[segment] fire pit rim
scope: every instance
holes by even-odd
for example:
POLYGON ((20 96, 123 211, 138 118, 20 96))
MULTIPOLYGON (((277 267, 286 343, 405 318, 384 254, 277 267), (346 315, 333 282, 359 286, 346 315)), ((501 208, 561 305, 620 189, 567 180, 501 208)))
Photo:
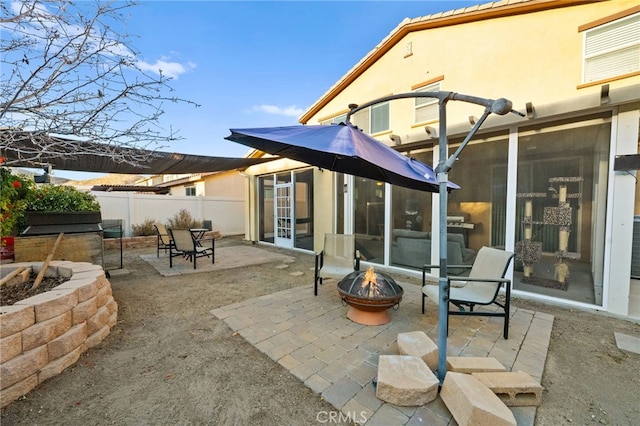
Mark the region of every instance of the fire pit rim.
POLYGON ((360 275, 366 273, 363 271, 354 271, 344 277, 337 285, 338 292, 343 303, 352 306, 357 307, 363 310, 385 310, 391 308, 398 309, 404 294, 404 289, 389 275, 375 270, 375 274, 382 276, 387 281, 390 286, 394 287, 398 291, 395 295, 372 297, 366 297, 348 291, 340 287, 347 281, 357 279, 352 275, 360 275))

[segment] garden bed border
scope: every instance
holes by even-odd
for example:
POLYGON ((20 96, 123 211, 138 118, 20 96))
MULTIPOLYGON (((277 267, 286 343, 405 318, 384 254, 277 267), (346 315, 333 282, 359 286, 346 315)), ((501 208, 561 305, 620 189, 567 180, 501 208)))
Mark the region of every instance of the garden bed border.
MULTIPOLYGON (((27 393, 46 380, 59 374, 65 369, 77 362, 83 352, 99 344, 117 323, 118 306, 112 295, 111 285, 101 266, 85 262, 51 261, 44 276, 62 276, 70 279, 53 289, 17 302, 13 306, 0 306, 0 409, 27 393)), ((40 272, 43 262, 21 262, 1 266, 3 277, 22 266, 26 269, 4 285, 14 285, 40 272)))

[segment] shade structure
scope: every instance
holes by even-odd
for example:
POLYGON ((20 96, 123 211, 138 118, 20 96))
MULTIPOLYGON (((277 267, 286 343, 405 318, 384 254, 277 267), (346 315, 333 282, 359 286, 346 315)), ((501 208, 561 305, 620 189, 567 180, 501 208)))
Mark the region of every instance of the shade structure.
POLYGON ((12 167, 37 167, 49 164, 53 169, 86 172, 130 174, 175 174, 215 172, 239 169, 274 160, 276 158, 247 158, 217 157, 150 150, 75 140, 39 133, 8 130, 0 130, 0 156, 12 167), (56 147, 56 153, 47 152, 48 145, 56 147))
MULTIPOLYGON (((438 193, 439 188, 434 171, 431 167, 419 161, 401 154, 392 148, 364 133, 356 127, 348 123, 346 124, 317 125, 304 125, 264 128, 231 129, 231 135, 225 138, 270 154, 303 162, 320 168, 385 182, 412 189, 438 193)), ((455 184, 449 182, 448 189, 460 188, 455 184)))

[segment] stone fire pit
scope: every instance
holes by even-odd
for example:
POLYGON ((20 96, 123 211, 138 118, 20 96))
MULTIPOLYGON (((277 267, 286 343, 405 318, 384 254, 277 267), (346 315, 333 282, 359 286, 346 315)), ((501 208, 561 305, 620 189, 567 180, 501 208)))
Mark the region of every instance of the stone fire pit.
POLYGON ((394 307, 398 307, 404 292, 401 286, 397 284, 393 278, 386 274, 374 271, 372 267, 365 271, 355 271, 344 277, 338 284, 338 292, 344 303, 350 306, 347 317, 357 323, 365 325, 380 325, 388 323, 391 319, 387 309, 394 307))

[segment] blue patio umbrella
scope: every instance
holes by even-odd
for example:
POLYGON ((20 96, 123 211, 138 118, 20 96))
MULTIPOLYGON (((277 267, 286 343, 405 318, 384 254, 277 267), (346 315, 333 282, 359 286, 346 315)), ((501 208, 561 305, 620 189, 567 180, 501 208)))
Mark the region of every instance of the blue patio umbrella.
MULTIPOLYGON (((270 154, 303 162, 320 168, 389 183, 407 188, 431 192, 438 192, 439 188, 435 173, 431 167, 415 159, 406 156, 363 132, 348 122, 347 124, 318 125, 302 125, 279 127, 243 129, 231 129, 231 135, 225 138, 270 154)), ((455 183, 448 183, 449 190, 460 188, 455 183)))
POLYGON ((512 102, 504 98, 494 99, 483 98, 445 91, 433 92, 416 92, 396 94, 374 100, 362 105, 350 105, 350 111, 347 115, 345 125, 298 126, 254 129, 231 129, 232 133, 226 139, 255 148, 268 153, 297 160, 331 170, 382 181, 409 188, 439 193, 439 249, 440 253, 439 270, 438 376, 442 385, 446 374, 446 356, 448 321, 447 311, 448 303, 447 258, 447 199, 449 191, 460 187, 448 181, 448 173, 465 147, 491 114, 503 115, 513 113, 520 116, 525 115, 512 109, 512 102), (376 104, 397 99, 419 97, 438 99, 439 111, 439 163, 435 170, 424 164, 404 156, 393 149, 366 135, 350 124, 349 118, 355 113, 376 104), (448 158, 446 107, 448 101, 461 101, 486 107, 484 111, 455 152, 448 158))

